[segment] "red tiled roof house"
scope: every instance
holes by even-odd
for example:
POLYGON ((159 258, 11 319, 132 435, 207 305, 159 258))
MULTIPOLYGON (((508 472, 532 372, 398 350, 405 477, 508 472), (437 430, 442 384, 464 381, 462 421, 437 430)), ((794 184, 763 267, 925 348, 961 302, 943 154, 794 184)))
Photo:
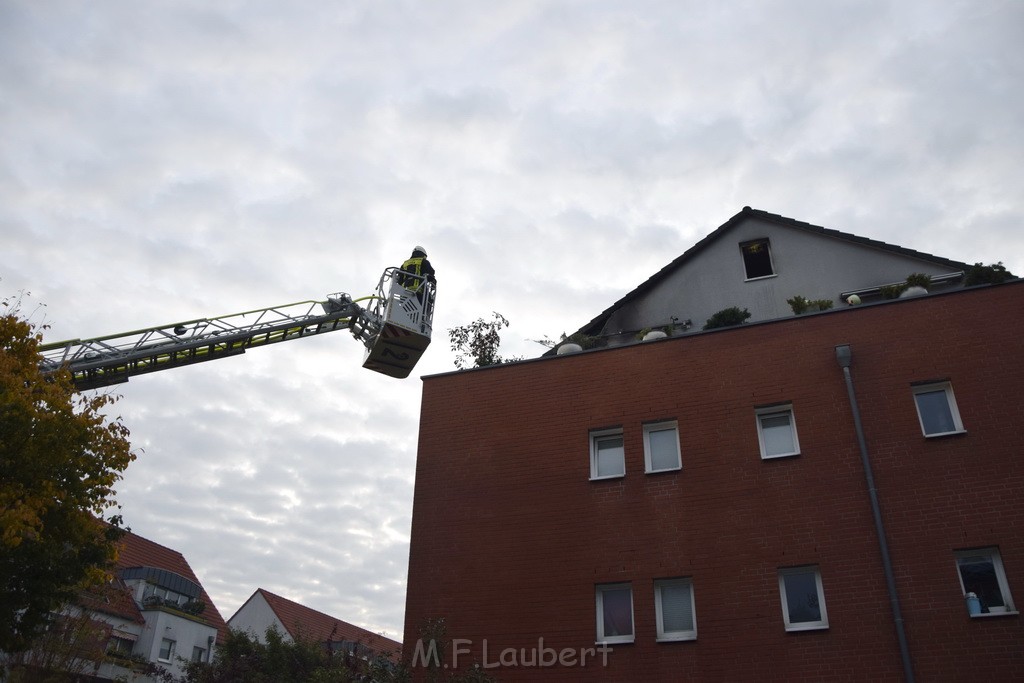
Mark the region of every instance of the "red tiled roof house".
POLYGON ((365 657, 383 655, 397 660, 401 650, 401 643, 282 597, 260 588, 250 597, 228 621, 230 628, 246 631, 262 641, 268 628, 274 628, 289 641, 301 639, 323 643, 325 647, 335 652, 341 651, 365 657))

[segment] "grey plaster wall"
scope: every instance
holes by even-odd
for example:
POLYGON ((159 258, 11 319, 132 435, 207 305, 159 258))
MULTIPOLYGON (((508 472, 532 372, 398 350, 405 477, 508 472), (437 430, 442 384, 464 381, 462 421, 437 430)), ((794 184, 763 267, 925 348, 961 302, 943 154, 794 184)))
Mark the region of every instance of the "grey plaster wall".
POLYGON ((800 294, 809 299, 831 299, 836 307, 846 304, 839 300, 839 293, 903 281, 909 274, 917 272, 935 276, 950 272, 948 267, 884 250, 757 219, 748 219, 735 226, 667 277, 645 296, 624 306, 609 317, 602 334, 614 334, 670 324, 673 316, 680 320, 692 320, 693 330, 699 330, 713 313, 731 306, 746 308, 751 314, 750 322, 794 315, 786 300, 800 294), (747 281, 739 243, 761 238, 769 238, 775 275, 747 281))

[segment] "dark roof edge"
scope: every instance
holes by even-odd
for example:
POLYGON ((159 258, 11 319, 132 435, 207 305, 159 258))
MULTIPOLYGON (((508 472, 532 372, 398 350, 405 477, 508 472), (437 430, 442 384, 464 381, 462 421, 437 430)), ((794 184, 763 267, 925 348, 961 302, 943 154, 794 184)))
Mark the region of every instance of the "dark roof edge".
POLYGON ((693 258, 740 221, 747 218, 754 218, 823 235, 874 248, 881 249, 909 257, 938 263, 956 270, 966 270, 971 265, 960 262, 841 231, 812 224, 750 207, 745 205, 742 210, 631 291, 607 308, 577 331, 587 334, 596 334, 614 311, 650 290, 680 265, 693 258))

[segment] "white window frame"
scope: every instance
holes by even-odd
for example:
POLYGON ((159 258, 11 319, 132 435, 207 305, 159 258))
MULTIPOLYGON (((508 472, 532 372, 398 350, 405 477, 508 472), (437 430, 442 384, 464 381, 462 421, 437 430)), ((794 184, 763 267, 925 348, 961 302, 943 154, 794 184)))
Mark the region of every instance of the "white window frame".
POLYGON ((739 245, 741 254, 741 261, 743 266, 745 279, 747 282, 776 277, 778 275, 777 270, 774 264, 774 258, 771 243, 769 237, 765 237, 742 241, 739 245), (746 246, 763 242, 768 251, 769 263, 772 272, 766 275, 750 276, 748 271, 745 250, 746 246))
POLYGON ((655 588, 655 598, 657 637, 657 642, 689 641, 697 639, 697 627, 694 598, 693 582, 691 578, 657 579, 654 584, 655 588), (692 629, 667 631, 665 630, 663 614, 663 596, 662 589, 666 587, 686 587, 689 592, 689 600, 692 629))
POLYGON ((912 388, 915 406, 923 435, 927 438, 931 438, 966 433, 963 425, 950 381, 943 381, 914 385, 912 388), (937 392, 943 390, 955 429, 949 431, 929 433, 926 428, 920 405, 917 399, 920 394, 937 392))
POLYGON ((135 639, 113 633, 107 642, 106 654, 116 657, 130 657, 134 651, 135 639))
POLYGON ((680 452, 678 423, 674 420, 645 424, 643 427, 644 451, 645 455, 645 473, 651 473, 676 471, 681 469, 681 457, 680 452), (669 431, 673 431, 675 435, 674 443, 675 447, 675 464, 671 466, 657 469, 654 469, 651 445, 650 444, 650 436, 652 432, 669 431))
POLYGON ((157 659, 162 662, 171 662, 174 656, 176 647, 176 641, 168 638, 164 638, 161 640, 160 649, 157 659), (162 656, 165 643, 169 643, 168 654, 166 658, 162 656))
POLYGON ((791 403, 760 407, 755 409, 755 414, 761 459, 769 459, 796 456, 800 454, 800 448, 797 428, 795 421, 795 413, 791 403), (787 412, 789 418, 790 428, 792 435, 794 450, 782 453, 768 454, 765 441, 762 419, 766 417, 779 415, 787 412))
POLYGON ((797 631, 820 630, 829 628, 820 567, 816 565, 805 565, 796 567, 782 568, 778 570, 778 578, 783 618, 786 631, 797 631), (813 572, 815 579, 820 615, 820 619, 816 621, 791 622, 785 584, 785 578, 792 575, 812 573, 813 572))
POLYGON ((593 431, 589 432, 590 450, 590 480, 599 480, 621 478, 625 477, 625 442, 623 428, 612 428, 593 431), (617 437, 623 440, 622 468, 622 472, 602 475, 598 475, 598 460, 599 452, 598 445, 601 440, 608 437, 617 437))
POLYGON ((1004 604, 1000 606, 987 605, 988 612, 970 616, 974 618, 982 618, 1005 614, 1017 614, 1010 591, 1007 579, 998 548, 994 547, 984 547, 972 549, 954 551, 956 572, 961 587, 961 591, 965 598, 967 591, 960 568, 960 560, 969 557, 986 556, 991 561, 997 582, 1004 604))
POLYGON ((634 605, 631 582, 600 584, 596 586, 595 592, 596 598, 596 630, 597 636, 596 643, 601 644, 612 644, 633 643, 635 639, 636 626, 634 610, 634 605), (603 602, 604 592, 614 590, 621 590, 628 589, 630 600, 630 621, 631 633, 619 635, 605 635, 604 630, 604 611, 603 602))

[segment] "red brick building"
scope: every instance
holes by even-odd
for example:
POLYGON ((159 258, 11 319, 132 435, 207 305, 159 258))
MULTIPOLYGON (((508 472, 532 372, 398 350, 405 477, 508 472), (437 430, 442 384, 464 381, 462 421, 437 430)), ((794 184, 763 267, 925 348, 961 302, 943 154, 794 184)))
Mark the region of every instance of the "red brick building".
POLYGON ((784 680, 831 681, 900 681, 908 666, 920 681, 1018 680, 1024 671, 1024 628, 1012 598, 1024 593, 1024 283, 1016 281, 752 323, 711 331, 424 378, 405 629, 405 658, 416 660, 416 636, 427 619, 444 618, 450 644, 445 663, 462 672, 475 661, 502 681, 693 681, 784 680), (873 478, 906 645, 903 657, 860 445, 856 413, 873 478), (852 402, 837 346, 849 346, 852 402))

